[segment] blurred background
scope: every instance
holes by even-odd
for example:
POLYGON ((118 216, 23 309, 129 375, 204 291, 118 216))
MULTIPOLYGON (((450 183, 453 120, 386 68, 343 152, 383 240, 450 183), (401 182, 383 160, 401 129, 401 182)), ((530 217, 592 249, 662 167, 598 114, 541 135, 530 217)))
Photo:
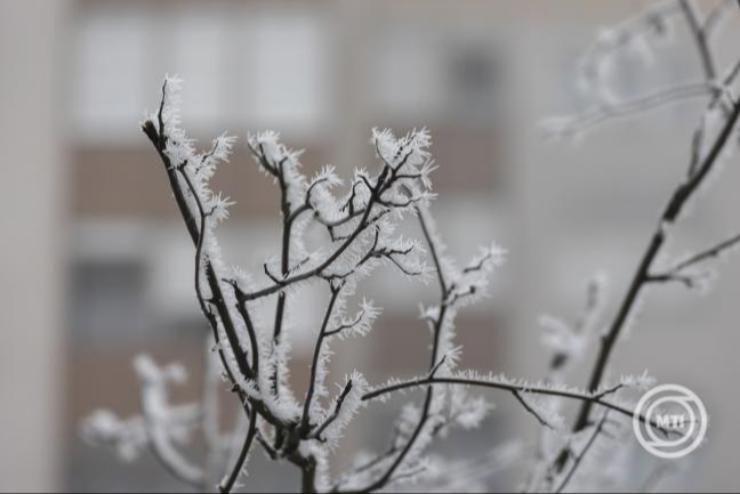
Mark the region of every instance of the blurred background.
MULTIPOLYGON (((545 372, 549 354, 540 344, 539 316, 545 312, 573 319, 584 304, 586 282, 600 270, 611 280, 606 317, 611 317, 667 198, 688 164, 690 139, 704 103, 697 99, 597 128, 578 143, 545 141, 537 125, 542 116, 580 111, 590 104, 576 84, 577 61, 602 26, 612 25, 650 5, 644 1, 315 0, 287 1, 1 0, 0 5, 0 228, 0 490, 82 491, 183 489, 149 457, 123 465, 108 450, 91 448, 79 438, 79 419, 102 406, 127 416, 138 411, 137 382, 131 366, 132 356, 145 351, 161 363, 177 360, 188 366, 192 378, 175 398, 197 398, 202 372, 206 324, 198 311, 192 287, 192 247, 176 211, 160 161, 138 127, 146 111, 156 107, 164 73, 184 78, 184 127, 205 146, 224 130, 241 138, 231 164, 220 170, 215 186, 237 201, 231 218, 219 231, 228 258, 252 268, 279 244, 277 190, 256 168, 244 147, 245 132, 273 128, 290 147, 306 149, 302 160, 309 174, 329 162, 348 175, 354 166, 374 164, 368 136, 373 125, 402 131, 426 125, 431 130, 436 161, 434 214, 453 254, 465 260, 492 238, 509 250, 509 262, 496 275, 492 298, 462 314, 458 324, 464 366, 538 380, 545 372)), ((736 444, 740 439, 738 378, 740 259, 729 259, 709 295, 699 296, 676 285, 649 294, 634 328, 615 353, 611 376, 648 371, 660 381, 686 384, 704 400, 711 418, 707 444, 689 457, 680 473, 656 486, 660 490, 737 491, 736 444)), ((373 382, 417 374, 426 363, 426 330, 417 318, 419 301, 433 298, 433 288, 397 281, 396 272, 382 271, 362 287, 385 311, 370 338, 346 342, 336 348, 335 376, 357 367, 373 382)), ((735 157, 693 206, 693 214, 679 227, 671 251, 680 254, 715 243, 738 230, 740 164, 735 157)), ((641 94, 663 84, 701 80, 701 65, 680 21, 671 41, 656 51, 652 65, 628 63, 617 81, 626 94, 641 94)), ((490 395, 498 407, 481 432, 455 434, 440 447, 450 455, 484 451, 493 443, 537 438, 535 423, 507 396, 490 395)), ((385 446, 396 409, 373 405, 345 449, 385 446)), ((250 467, 249 490, 294 489, 298 480, 275 469, 259 453, 250 467)), ((297 391, 303 389, 312 344, 297 322, 293 378, 297 391)), ((718 51, 723 67, 738 58, 738 15, 734 13, 718 51)), ((490 477, 490 489, 515 489, 522 471, 490 477)), ((584 387, 592 356, 567 381, 584 387)), ((696 2, 703 12, 718 2, 696 2)), ((300 307, 310 318, 312 304, 300 307)))

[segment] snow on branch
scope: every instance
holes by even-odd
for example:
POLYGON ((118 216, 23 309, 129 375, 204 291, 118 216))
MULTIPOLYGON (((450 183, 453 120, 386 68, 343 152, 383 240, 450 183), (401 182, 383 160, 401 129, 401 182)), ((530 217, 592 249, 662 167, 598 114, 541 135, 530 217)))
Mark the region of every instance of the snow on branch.
MULTIPOLYGON (((660 2, 638 16, 611 29, 594 44, 584 59, 583 83, 594 101, 592 109, 582 116, 568 117, 550 123, 550 129, 561 135, 574 134, 614 116, 631 115, 690 97, 704 97, 705 105, 694 132, 688 142, 690 151, 686 176, 677 184, 658 218, 657 225, 637 266, 623 298, 618 302, 615 315, 602 334, 595 361, 589 373, 587 388, 588 393, 615 393, 628 384, 646 383, 647 379, 627 379, 613 386, 604 388, 610 361, 620 339, 633 320, 648 284, 677 281, 692 287, 699 285, 705 274, 694 272, 695 267, 733 247, 738 240, 734 237, 677 262, 667 268, 656 267, 663 256, 664 248, 675 226, 689 208, 688 206, 716 173, 720 161, 737 149, 736 127, 740 113, 740 101, 736 96, 740 59, 727 67, 720 66, 712 44, 715 29, 722 17, 730 14, 725 2, 720 2, 704 16, 691 0, 660 2), (645 56, 655 48, 650 40, 663 34, 677 22, 683 22, 693 45, 698 69, 702 76, 700 84, 690 81, 666 88, 660 88, 647 97, 616 95, 610 83, 611 75, 620 71, 620 58, 636 50, 645 56)), ((548 452, 540 448, 528 485, 529 490, 561 490, 566 486, 586 451, 577 454, 571 445, 563 443, 548 452), (556 480, 565 475, 559 488, 556 480)), ((565 323, 549 317, 545 323, 549 330, 548 340, 556 349, 556 358, 563 348, 569 349, 563 355, 581 353, 585 342, 565 323)), ((585 399, 580 406, 570 433, 579 436, 593 426, 592 411, 597 402, 585 399)), ((586 472, 581 468, 578 476, 598 478, 596 471, 586 472)))
POLYGON ((462 347, 458 344, 458 314, 482 299, 507 252, 492 242, 463 264, 450 256, 432 215, 434 162, 430 132, 425 127, 397 135, 388 129, 372 129, 369 143, 376 161, 341 178, 329 164, 311 176, 304 174, 300 151, 287 147, 273 130, 247 134, 245 144, 263 178, 273 183, 280 220, 280 238, 258 272, 248 273, 225 260, 218 241, 219 225, 228 220, 232 200, 211 189, 212 179, 230 158, 238 139, 227 134, 218 135, 203 152, 181 127, 182 80, 167 76, 162 84, 158 108, 141 125, 154 148, 193 245, 193 285, 196 302, 207 324, 207 340, 220 369, 209 366, 203 400, 197 405, 172 405, 168 388, 185 380, 180 366, 159 367, 147 356, 136 357, 135 369, 141 385, 141 413, 123 420, 110 411, 96 411, 83 424, 83 435, 92 443, 110 445, 123 459, 131 460, 147 449, 175 476, 199 488, 231 492, 245 476, 250 455, 259 448, 272 460, 298 468, 302 492, 373 492, 412 483, 416 486, 453 486, 460 491, 481 486, 481 466, 472 459, 454 458, 454 465, 470 479, 456 478, 432 446, 454 430, 480 427, 493 408, 483 391, 495 390, 515 401, 538 430, 538 442, 525 490, 558 492, 583 479, 601 478, 589 461, 610 438, 621 452, 629 442, 620 436, 625 420, 640 419, 666 435, 676 434, 633 410, 633 395, 653 385, 647 373, 614 379, 609 371, 610 359, 648 284, 663 281, 694 282, 690 270, 726 253, 740 243, 738 235, 684 258, 665 268, 655 267, 673 227, 716 169, 720 160, 736 148, 740 103, 736 96, 740 61, 723 68, 711 46, 730 7, 723 0, 705 14, 688 0, 660 2, 642 14, 602 33, 581 61, 580 84, 592 100, 590 109, 549 126, 558 134, 574 134, 615 117, 631 115, 690 98, 705 98, 705 109, 688 144, 690 151, 687 172, 666 202, 645 251, 612 320, 604 320, 605 292, 601 275, 589 281, 584 310, 572 320, 545 315, 540 319, 550 360, 546 377, 539 383, 461 368, 462 347), (370 337, 385 337, 371 330, 383 322, 382 309, 363 296, 361 281, 383 268, 401 278, 436 284, 436 299, 423 302, 419 325, 429 327, 429 359, 414 379, 392 378, 384 385, 372 387, 360 368, 337 383, 330 367, 336 340, 352 338, 353 346, 370 337), (649 63, 659 41, 681 21, 694 46, 700 80, 683 81, 639 95, 618 94, 612 82, 625 57, 637 56, 649 63), (389 406, 391 396, 408 398, 387 430, 388 444, 376 452, 362 452, 350 468, 339 472, 334 458, 355 418, 371 405, 389 406), (292 331, 284 331, 296 312, 295 295, 306 290, 317 296, 321 321, 304 322, 316 336, 307 374, 305 392, 294 391, 292 331), (227 460, 211 451, 224 449, 213 377, 218 373, 240 409, 238 424, 227 433, 232 450, 227 460), (592 351, 597 354, 584 389, 565 384, 568 370, 592 351), (194 434, 203 434, 208 466, 202 468, 182 452, 194 434), (578 406, 572 428, 566 425, 566 400, 578 406), (418 402, 405 394, 413 389, 423 392, 418 402), (398 233, 407 226, 417 226, 412 236, 398 233), (307 242, 309 227, 321 236, 307 242), (593 408, 603 412, 595 421, 593 408))
POLYGON ((194 404, 174 406, 170 404, 168 388, 169 384, 182 384, 186 378, 184 367, 173 364, 160 369, 148 355, 138 355, 134 361, 134 367, 141 384, 141 414, 127 419, 119 419, 112 411, 100 410, 92 413, 82 424, 82 436, 92 444, 107 444, 113 447, 121 458, 127 461, 131 461, 137 458, 145 448, 149 449, 166 469, 178 479, 200 488, 204 479, 204 474, 200 468, 192 463, 179 451, 180 447, 186 445, 194 427, 198 423, 201 411, 199 406, 194 404))
POLYGON ((728 13, 727 2, 721 2, 703 19, 691 0, 668 0, 650 6, 645 12, 614 27, 603 29, 597 39, 582 58, 580 63, 578 85, 592 102, 588 109, 578 114, 550 117, 542 121, 541 126, 547 136, 557 138, 576 138, 591 128, 614 119, 635 116, 648 111, 692 99, 702 99, 708 96, 722 106, 722 111, 729 112, 734 99, 732 95, 739 69, 734 66, 723 75, 717 65, 711 44, 714 28, 728 13), (642 95, 619 95, 615 89, 613 81, 625 59, 636 58, 646 65, 660 63, 660 57, 654 53, 659 47, 656 41, 669 41, 676 24, 682 21, 686 25, 692 37, 701 67, 702 80, 689 80, 650 90, 642 95))

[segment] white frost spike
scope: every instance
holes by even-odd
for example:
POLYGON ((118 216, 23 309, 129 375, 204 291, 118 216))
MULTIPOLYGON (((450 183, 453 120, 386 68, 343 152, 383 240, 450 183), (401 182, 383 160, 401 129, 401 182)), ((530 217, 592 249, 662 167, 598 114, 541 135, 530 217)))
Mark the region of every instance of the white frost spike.
POLYGON ((382 312, 382 309, 374 305, 372 300, 363 298, 359 311, 354 317, 341 319, 335 326, 330 329, 329 333, 336 333, 341 339, 357 336, 365 336, 371 331, 373 324, 382 312))
POLYGON ((321 183, 327 187, 331 188, 342 185, 343 181, 336 173, 335 167, 331 165, 324 165, 321 169, 310 182, 309 186, 314 185, 321 183))
POLYGON ((656 381, 654 377, 649 375, 646 369, 642 374, 638 375, 631 375, 623 376, 620 380, 620 384, 621 384, 627 387, 634 388, 640 391, 646 391, 655 385, 656 381))
MULTIPOLYGON (((284 148, 279 142, 279 134, 273 131, 269 130, 254 134, 248 134, 247 141, 252 150, 265 158, 267 162, 266 164, 272 167, 282 159, 284 154, 284 148)), ((265 163, 260 163, 260 165, 265 166, 265 163)))
POLYGON ((372 131, 372 140, 379 158, 380 158, 388 165, 396 169, 413 170, 418 171, 417 167, 424 164, 427 160, 429 153, 428 148, 431 144, 431 138, 427 129, 414 130, 400 138, 396 138, 389 129, 379 130, 375 128, 372 131))
POLYGON ((177 75, 172 76, 166 75, 164 80, 162 99, 162 120, 165 126, 165 129, 169 132, 176 131, 175 127, 179 126, 180 122, 180 110, 182 99, 183 80, 177 75))
POLYGON ((229 197, 225 197, 220 193, 219 193, 211 197, 211 198, 207 205, 208 210, 207 213, 218 223, 222 222, 229 218, 230 213, 229 208, 237 203, 231 201, 229 197))

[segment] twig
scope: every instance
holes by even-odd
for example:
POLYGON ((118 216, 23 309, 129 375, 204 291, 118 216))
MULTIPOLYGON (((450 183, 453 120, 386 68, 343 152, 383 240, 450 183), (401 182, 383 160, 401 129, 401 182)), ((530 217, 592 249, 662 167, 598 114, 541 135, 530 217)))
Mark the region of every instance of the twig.
POLYGON ((595 442, 596 439, 601 432, 605 424, 609 411, 610 410, 605 410, 604 414, 596 426, 588 441, 580 453, 575 457, 573 465, 555 492, 559 494, 563 491, 570 481, 587 453, 595 442))
MULTIPOLYGON (((377 193, 373 193, 370 201, 364 212, 358 225, 344 242, 324 261, 318 266, 306 272, 288 277, 279 283, 263 289, 250 293, 246 293, 238 289, 237 297, 240 304, 252 300, 268 296, 282 290, 289 285, 303 281, 319 275, 343 254, 354 241, 366 228, 370 223, 368 220, 372 206, 377 200, 377 193)), ((380 190, 386 178, 388 171, 387 167, 381 172, 374 190, 380 190)))
MULTIPOLYGON (((424 211, 417 207, 416 214, 433 260, 439 283, 440 293, 440 308, 439 313, 433 325, 433 342, 431 354, 430 372, 434 372, 437 362, 442 326, 446 315, 447 307, 444 303, 448 296, 448 289, 443 271, 443 266, 440 259, 436 243, 431 235, 425 216, 424 211)), ((406 444, 387 470, 375 481, 366 487, 359 492, 371 492, 382 488, 386 486, 415 444, 429 417, 433 398, 433 386, 428 386, 420 418, 415 428, 406 444)), ((368 395, 364 395, 363 401, 365 401, 368 395)))
POLYGON ((576 134, 610 119, 624 117, 652 110, 668 104, 689 99, 717 93, 718 89, 714 86, 705 82, 691 83, 664 88, 637 98, 613 104, 603 104, 592 108, 580 114, 570 118, 562 130, 557 130, 556 134, 576 134))
MULTIPOLYGON (((165 133, 163 117, 163 113, 167 90, 167 80, 162 84, 162 98, 157 116, 159 126, 158 130, 152 121, 148 120, 143 124, 142 129, 154 146, 164 165, 177 205, 184 220, 193 243, 197 244, 200 235, 196 220, 188 205, 177 176, 176 168, 165 151, 168 139, 165 133)), ((215 272, 210 262, 206 261, 206 278, 212 293, 212 303, 216 306, 218 314, 221 320, 226 334, 229 339, 241 372, 250 377, 251 372, 238 342, 235 327, 225 303, 219 282, 215 272)), ((218 329, 214 326, 216 318, 208 318, 216 335, 218 329)), ((221 353, 222 361, 228 374, 229 370, 225 356, 221 353)), ((236 382, 233 375, 229 377, 236 387, 236 382)))
POLYGON ((724 251, 730 249, 739 243, 740 243, 740 233, 712 247, 706 249, 682 261, 669 269, 668 273, 677 273, 686 268, 704 261, 710 259, 719 257, 724 251))
POLYGON ((336 335, 347 329, 353 328, 354 327, 361 322, 363 317, 364 317, 365 311, 361 310, 358 314, 356 318, 352 321, 348 323, 342 324, 332 330, 325 331, 324 336, 328 337, 336 335))
MULTIPOLYGON (((592 393, 600 386, 602 379, 617 340, 645 284, 649 282, 651 266, 663 246, 666 239, 665 226, 674 223, 682 211, 687 202, 694 194, 713 168, 725 145, 728 141, 740 114, 740 102, 736 102, 733 106, 732 112, 698 170, 684 182, 679 185, 668 202, 662 215, 657 229, 654 233, 634 276, 628 290, 608 331, 603 337, 601 347, 590 377, 588 388, 592 393)), ((592 402, 583 402, 573 429, 577 432, 587 425, 592 402)))
POLYGON ((331 296, 319 332, 315 346, 312 361, 308 388, 304 402, 303 413, 301 421, 301 429, 303 434, 307 433, 311 427, 310 420, 310 411, 311 403, 316 389, 318 371, 320 364, 320 357, 324 340, 327 337, 325 332, 331 319, 334 307, 343 285, 335 286, 330 282, 331 296))
POLYGON ((232 489, 236 481, 244 466, 257 431, 257 413, 256 408, 252 408, 250 413, 249 422, 249 428, 245 438, 244 443, 235 464, 230 473, 221 483, 219 487, 221 494, 228 494, 232 489))
POLYGON ((336 420, 340 413, 344 402, 347 396, 351 392, 353 385, 351 378, 345 386, 336 403, 335 408, 331 416, 328 417, 321 426, 319 426, 314 436, 317 439, 321 441, 322 439, 322 433, 336 420))
POLYGON ((541 425, 550 429, 554 430, 555 428, 542 417, 522 396, 520 390, 513 390, 512 393, 519 402, 525 409, 529 413, 534 416, 541 425))
MULTIPOLYGON (((291 205, 288 199, 288 185, 285 179, 284 162, 280 162, 277 167, 277 176, 280 189, 280 207, 282 218, 281 273, 284 278, 290 273, 290 255, 291 233, 293 221, 293 217, 291 213, 291 205)), ((287 300, 287 296, 285 292, 281 291, 278 296, 278 300, 276 306, 275 319, 273 331, 273 352, 280 343, 285 310, 287 300)), ((273 370, 272 383, 272 392, 278 397, 280 383, 279 366, 275 366, 273 370)), ((264 149, 262 155, 264 158, 264 149)))

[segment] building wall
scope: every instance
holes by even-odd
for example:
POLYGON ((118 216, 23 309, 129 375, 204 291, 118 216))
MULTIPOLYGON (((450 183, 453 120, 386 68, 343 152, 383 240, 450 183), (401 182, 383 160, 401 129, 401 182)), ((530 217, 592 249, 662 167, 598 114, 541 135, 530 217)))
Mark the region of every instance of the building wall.
POLYGON ((61 379, 64 364, 63 267, 66 254, 64 148, 59 136, 60 65, 64 54, 59 43, 65 37, 62 27, 67 5, 62 1, 31 1, 26 2, 1 2, 0 7, 0 67, 4 68, 0 82, 0 154, 0 203, 4 212, 0 217, 0 270, 2 281, 0 285, 0 393, 2 400, 0 413, 0 489, 11 491, 39 491, 59 489, 61 475, 59 457, 61 449, 59 432, 63 417, 59 403, 63 399, 65 382, 61 379))
MULTIPOLYGON (((241 143, 231 162, 216 176, 216 186, 237 201, 232 219, 219 230, 228 259, 258 271, 279 240, 277 201, 271 181, 258 173, 243 146, 245 132, 275 127, 290 146, 307 149, 302 159, 309 174, 329 162, 346 175, 356 166, 373 166, 368 134, 373 125, 403 130, 426 125, 431 129, 437 162, 435 214, 452 253, 464 259, 492 238, 509 249, 509 261, 496 278, 491 298, 462 317, 459 325, 466 366, 537 379, 543 374, 548 355, 539 344, 538 316, 545 312, 567 317, 580 309, 586 280, 598 269, 610 273, 612 312, 673 182, 681 175, 699 104, 689 103, 597 129, 577 146, 543 141, 537 125, 541 117, 584 107, 573 78, 577 59, 600 26, 614 24, 650 3, 643 1, 353 1, 164 1, 80 0, 72 3, 31 1, 0 4, 0 67, 13 66, 12 75, 0 78, 2 104, 0 165, 19 163, 2 182, 4 209, 17 212, 2 219, 4 314, 0 384, 14 406, 0 409, 1 422, 19 426, 0 429, 0 441, 18 448, 0 447, 0 487, 92 489, 175 487, 150 461, 121 466, 106 452, 91 449, 78 439, 78 420, 94 407, 107 406, 132 414, 138 405, 129 358, 145 350, 161 361, 181 360, 193 370, 193 379, 176 397, 197 397, 205 326, 194 302, 191 284, 192 252, 156 156, 138 128, 145 110, 157 106, 162 75, 175 72, 185 78, 185 125, 202 145, 225 130, 237 135, 241 143), (26 367, 23 383, 15 374, 26 367)), ((691 477, 698 488, 736 489, 731 462, 740 403, 730 391, 739 368, 734 355, 738 263, 728 263, 712 296, 698 299, 674 289, 649 297, 643 317, 615 356, 613 375, 651 370, 660 380, 686 383, 707 400, 716 433, 697 455, 691 477)), ((416 318, 418 300, 434 298, 434 288, 397 282, 393 272, 382 272, 362 287, 386 310, 371 339, 360 345, 349 342, 338 345, 334 371, 338 379, 354 367, 363 368, 374 382, 390 374, 415 375, 424 361, 426 331, 416 318)), ((677 253, 704 245, 732 231, 737 169, 725 166, 726 178, 703 196, 675 245, 677 253)), ((624 83, 632 91, 699 75, 691 46, 678 43, 661 50, 654 66, 627 71, 624 83)), ((532 438, 537 431, 513 401, 493 396, 499 408, 486 433, 460 439, 482 449, 489 439, 532 438)), ((371 410, 359 433, 349 438, 347 449, 364 444, 382 447, 388 411, 371 410)), ((298 393, 304 388, 310 337, 296 343, 293 379, 298 393)), ((253 486, 290 488, 295 484, 260 462, 253 486)), ((299 329, 318 317, 314 297, 297 298, 299 329)), ((581 386, 587 362, 569 380, 581 386)), ((723 56, 730 61, 733 49, 722 47, 723 56)))

